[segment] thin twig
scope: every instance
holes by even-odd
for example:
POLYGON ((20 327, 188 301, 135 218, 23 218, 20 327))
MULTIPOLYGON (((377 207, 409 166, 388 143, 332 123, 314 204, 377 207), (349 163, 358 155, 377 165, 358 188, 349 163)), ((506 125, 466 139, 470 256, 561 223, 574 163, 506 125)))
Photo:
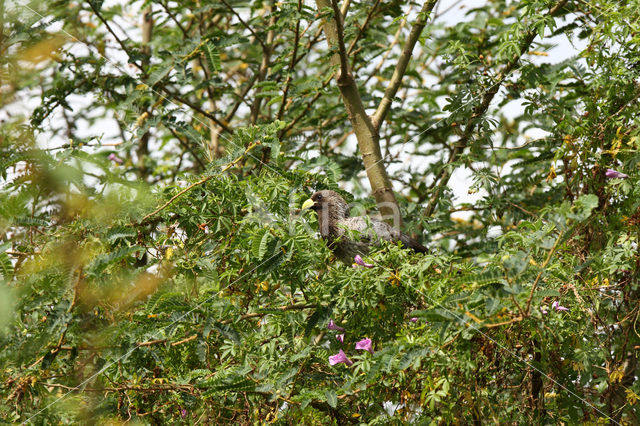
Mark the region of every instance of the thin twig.
MULTIPOLYGON (((262 317, 271 313, 270 311, 280 311, 282 312, 294 310, 302 310, 312 308, 318 305, 315 304, 297 304, 289 305, 272 308, 263 308, 270 310, 265 312, 256 312, 243 315, 238 318, 220 321, 219 324, 224 325, 239 321, 260 317, 262 317)), ((157 339, 144 342, 136 343, 136 346, 141 347, 146 347, 158 344, 166 343, 169 340, 165 338, 163 339, 157 339)), ((197 338, 198 334, 195 334, 176 342, 171 343, 171 346, 176 346, 193 340, 197 338)))
POLYGON ((505 322, 486 324, 482 324, 484 327, 491 328, 499 327, 521 321, 523 320, 523 316, 517 316, 510 320, 504 321, 505 322))
POLYGON ((393 100, 400 86, 413 52, 414 47, 427 23, 427 19, 438 0, 427 0, 419 13, 416 21, 404 46, 401 54, 399 58, 388 86, 382 99, 371 120, 376 131, 379 131, 380 127, 390 108, 393 100))
MULTIPOLYGON (((289 65, 289 69, 284 86, 282 98, 279 110, 276 116, 277 121, 281 119, 284 113, 287 100, 288 93, 293 74, 296 61, 297 54, 299 42, 300 32, 300 19, 296 23, 294 34, 294 43, 291 60, 289 65)), ((298 12, 300 12, 302 5, 302 0, 298 0, 298 12)))
MULTIPOLYGON (((364 82, 363 85, 365 88, 367 84, 373 76, 378 76, 380 70, 386 61, 388 57, 393 51, 395 46, 398 42, 403 29, 406 24, 407 20, 402 20, 396 32, 392 41, 387 48, 387 49, 383 56, 373 70, 367 77, 364 82)), ((411 13, 411 6, 407 13, 411 13)))
POLYGON ((253 35, 255 39, 259 42, 265 52, 267 50, 267 46, 265 44, 261 39, 255 32, 242 18, 232 7, 226 0, 221 0, 224 5, 232 12, 244 27, 253 35))
MULTIPOLYGON (((380 2, 380 0, 376 0, 375 2, 367 14, 365 20, 358 33, 354 39, 351 43, 349 48, 347 51, 350 55, 360 38, 362 37, 366 28, 371 20, 372 17, 380 2)), ((356 55, 353 55, 353 59, 352 64, 355 64, 356 55)))
MULTIPOLYGON (((336 26, 337 39, 337 43, 339 54, 341 76, 339 77, 346 76, 350 74, 347 53, 345 48, 344 39, 343 22, 343 18, 339 8, 337 4, 337 0, 331 0, 331 5, 333 9, 336 26)), ((338 80, 340 85, 340 78, 339 80, 338 80)))
MULTIPOLYGON (((54 355, 62 350, 62 345, 66 336, 67 331, 69 326, 69 322, 65 323, 63 332, 61 334, 55 347, 50 350, 48 350, 45 354, 41 356, 30 365, 26 368, 28 369, 32 368, 38 364, 50 353, 54 355)), ((67 314, 71 312, 77 303, 78 291, 79 286, 82 279, 82 275, 83 271, 82 266, 78 271, 78 276, 74 285, 73 290, 73 297, 71 302, 67 310, 67 314)))
POLYGON ((195 340, 198 336, 198 334, 195 334, 176 342, 171 343, 171 345, 172 347, 195 340))
POLYGON ((179 136, 175 130, 169 127, 165 125, 165 126, 179 142, 192 156, 196 162, 200 165, 201 169, 205 169, 207 167, 206 166, 199 157, 193 150, 189 143, 185 141, 179 136))
MULTIPOLYGON (((268 308, 271 310, 285 311, 296 310, 302 310, 312 308, 316 306, 316 304, 300 304, 296 305, 288 305, 280 307, 274 308, 268 308)), ((239 320, 243 320, 265 316, 271 312, 256 312, 254 313, 246 314, 242 316, 237 319, 229 319, 221 321, 220 324, 224 325, 239 320)))
POLYGON ((189 34, 187 32, 182 25, 175 15, 171 11, 167 3, 169 2, 160 2, 160 3, 163 7, 164 10, 174 22, 179 29, 180 29, 186 39, 190 38, 189 34))
POLYGON ((176 100, 188 106, 213 121, 219 126, 227 132, 233 135, 233 130, 231 129, 224 123, 219 119, 210 113, 204 110, 200 107, 187 99, 166 89, 167 88, 162 87, 163 91, 176 100))
POLYGON ((195 387, 191 385, 181 384, 176 384, 156 385, 152 387, 132 386, 123 385, 118 387, 90 388, 69 386, 56 383, 36 382, 44 386, 60 388, 73 391, 102 392, 119 392, 123 391, 156 392, 164 392, 173 390, 190 391, 195 391, 195 387))
MULTIPOLYGON (((106 28, 108 32, 112 35, 123 50, 125 52, 130 53, 123 41, 118 37, 105 19, 95 7, 92 1, 87 2, 93 11, 106 28)), ((133 60, 129 62, 136 67, 141 71, 144 72, 143 67, 133 60)), ((131 57, 131 55, 128 56, 131 57)))
POLYGON ((168 340, 166 339, 157 339, 149 341, 136 343, 136 346, 139 347, 143 347, 150 346, 162 343, 164 343, 168 340))

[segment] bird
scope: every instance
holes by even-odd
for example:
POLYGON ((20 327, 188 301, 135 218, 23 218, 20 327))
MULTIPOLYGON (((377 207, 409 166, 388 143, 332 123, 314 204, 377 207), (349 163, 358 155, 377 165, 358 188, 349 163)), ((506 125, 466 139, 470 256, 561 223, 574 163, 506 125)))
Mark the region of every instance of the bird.
POLYGON ((426 253, 428 249, 407 235, 385 222, 365 216, 358 216, 350 217, 348 204, 338 193, 332 190, 322 190, 315 193, 301 205, 301 211, 309 209, 317 212, 320 234, 336 257, 346 263, 351 263, 356 255, 365 255, 369 253, 371 246, 379 246, 382 239, 393 243, 402 242, 403 248, 411 249, 417 252, 426 253), (348 231, 355 231, 360 237, 356 240, 351 238, 354 233, 348 231))

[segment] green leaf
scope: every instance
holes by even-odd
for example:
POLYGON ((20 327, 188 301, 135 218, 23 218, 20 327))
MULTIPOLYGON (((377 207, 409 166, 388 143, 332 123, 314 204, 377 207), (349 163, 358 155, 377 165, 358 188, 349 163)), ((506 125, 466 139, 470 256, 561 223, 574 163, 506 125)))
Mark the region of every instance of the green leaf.
POLYGON ((147 86, 153 87, 157 83, 165 78, 170 72, 174 68, 173 60, 165 63, 161 64, 154 68, 154 70, 149 76, 146 82, 147 86))
POLYGON ((554 289, 543 289, 537 291, 536 294, 539 298, 552 297, 559 297, 562 295, 561 294, 558 290, 554 289))
POLYGON ((325 393, 326 398, 327 402, 332 408, 336 408, 337 406, 337 395, 335 391, 331 390, 326 390, 325 393))
POLYGON ((137 237, 137 232, 133 230, 125 228, 120 227, 109 230, 106 236, 107 241, 112 242, 122 239, 133 238, 137 237))
POLYGON ((4 278, 7 282, 11 279, 13 275, 13 265, 11 260, 9 256, 3 250, 0 254, 0 276, 4 278))
POLYGON ((398 365, 398 370, 404 370, 408 368, 417 359, 419 360, 429 353, 429 349, 425 348, 416 348, 411 350, 403 356, 398 365))
POLYGON ((143 249, 136 247, 126 247, 117 250, 113 252, 100 255, 93 261, 89 268, 90 271, 94 274, 98 274, 104 271, 108 267, 127 258, 130 258, 134 256, 143 251, 143 249))
POLYGON ((242 343, 241 338, 239 334, 233 326, 232 324, 226 324, 214 323, 213 328, 226 338, 230 339, 233 342, 238 345, 242 343))
POLYGON ((267 252, 269 244, 269 243, 273 238, 269 231, 265 232, 261 239, 259 244, 257 256, 258 260, 262 260, 267 252))
POLYGON ((243 376, 235 375, 231 375, 226 377, 206 381, 201 383, 199 386, 208 390, 202 394, 204 396, 212 396, 222 392, 246 392, 255 389, 255 383, 243 376))
POLYGON ((220 71, 221 67, 220 54, 217 48, 213 42, 209 40, 203 47, 203 51, 205 55, 209 69, 214 74, 220 71))
POLYGON ((183 294, 175 292, 171 292, 169 293, 157 293, 152 296, 148 303, 148 308, 149 312, 156 313, 166 312, 170 313, 172 312, 188 310, 190 309, 189 305, 185 303, 185 298, 183 294))
POLYGON ((591 214, 592 210, 598 206, 599 202, 598 197, 593 194, 581 195, 576 201, 575 201, 571 212, 568 216, 576 221, 581 222, 587 219, 591 214))
POLYGON ((306 324, 305 329, 305 337, 309 337, 319 322, 327 320, 330 314, 331 309, 327 307, 319 306, 309 317, 306 324))

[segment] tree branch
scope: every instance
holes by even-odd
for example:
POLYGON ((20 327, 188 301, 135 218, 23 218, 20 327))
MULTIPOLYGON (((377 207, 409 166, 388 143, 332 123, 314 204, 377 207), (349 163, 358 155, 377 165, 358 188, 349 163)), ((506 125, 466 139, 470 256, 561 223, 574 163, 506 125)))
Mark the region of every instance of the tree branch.
MULTIPOLYGON (((284 312, 288 311, 309 309, 317 306, 316 304, 308 303, 306 304, 298 304, 288 305, 272 308, 264 308, 266 309, 284 312)), ((239 321, 243 321, 249 319, 262 317, 272 312, 255 312, 240 316, 239 318, 222 320, 218 323, 224 325, 239 321)), ((163 339, 159 339, 143 342, 136 343, 136 346, 141 347, 152 346, 158 344, 166 343, 169 340, 165 338, 163 339)), ((175 342, 171 343, 171 346, 176 346, 196 339, 198 334, 194 334, 175 342)), ((198 331, 202 332, 202 328, 198 331)))
MULTIPOLYGON (((148 73, 152 51, 150 46, 153 30, 153 25, 152 8, 150 4, 144 9, 142 11, 142 37, 141 50, 143 54, 142 67, 145 70, 143 78, 146 81, 148 77, 148 73)), ((149 148, 150 132, 148 129, 141 137, 136 151, 138 174, 143 180, 147 178, 149 171, 146 165, 146 160, 149 154, 149 148)))
POLYGON ((162 90, 168 95, 174 99, 188 106, 194 110, 198 112, 204 116, 210 119, 227 132, 233 135, 233 130, 224 123, 219 119, 210 113, 204 110, 199 106, 178 94, 174 93, 163 87, 162 90))
POLYGON ((428 17, 438 0, 427 0, 418 14, 417 20, 410 32, 409 38, 406 41, 393 73, 385 94, 371 120, 376 131, 379 131, 380 127, 386 116, 392 104, 392 101, 396 94, 400 86, 413 52, 414 47, 426 25, 428 17))
MULTIPOLYGON (((55 357, 62 349, 63 351, 62 345, 66 336, 69 326, 71 319, 65 323, 63 332, 61 334, 55 347, 48 351, 26 368, 31 369, 42 361, 50 353, 55 357)), ((73 296, 70 304, 67 310, 67 314, 71 313, 77 303, 78 298, 78 294, 79 288, 81 284, 83 276, 83 269, 81 266, 78 270, 78 276, 75 282, 73 289, 73 296)))
POLYGON ((191 393, 195 390, 194 386, 187 384, 158 384, 148 387, 144 387, 140 385, 121 385, 117 387, 92 388, 69 386, 56 383, 40 382, 39 380, 38 384, 48 387, 54 387, 72 391, 91 392, 119 392, 126 391, 149 392, 159 392, 178 391, 191 393))
POLYGON ((193 150, 189 143, 181 138, 174 129, 170 127, 165 125, 165 126, 172 134, 185 149, 189 152, 200 167, 203 171, 206 167, 206 166, 196 153, 193 150))
MULTIPOLYGON (((360 28, 358 33, 351 43, 347 51, 350 55, 360 38, 364 35, 366 28, 370 22, 381 0, 376 0, 374 4, 369 11, 361 27, 360 28)), ((355 54, 352 62, 355 66, 355 59, 356 55, 355 54)))
MULTIPOLYGON (((301 310, 308 309, 318 306, 315 304, 308 303, 310 304, 298 304, 281 306, 281 307, 272 308, 272 310, 276 310, 286 312, 284 311, 297 310, 301 310)), ((232 322, 244 320, 259 317, 263 317, 271 312, 256 312, 252 313, 243 315, 237 319, 229 319, 221 321, 220 324, 228 324, 232 322)))
POLYGON ((540 270, 534 281, 526 304, 525 313, 527 315, 529 314, 531 305, 535 291, 540 280, 547 266, 551 260, 564 234, 561 231, 549 252, 545 260, 541 266, 540 265, 540 270))
POLYGON ((339 51, 332 58, 332 65, 341 67, 336 79, 351 123, 354 129, 369 181, 380 212, 386 218, 394 218, 401 222, 398 205, 394 195, 391 182, 384 166, 379 143, 379 136, 365 110, 354 78, 351 72, 343 39, 342 14, 338 8, 336 0, 315 0, 319 11, 328 8, 333 10, 333 19, 327 19, 324 24, 324 29, 330 49, 339 51))
MULTIPOLYGON (((341 13, 337 4, 337 0, 331 0, 331 6, 333 10, 335 23, 335 37, 337 37, 337 41, 333 44, 337 44, 338 49, 339 53, 338 57, 340 66, 340 73, 338 77, 338 84, 340 84, 340 80, 341 76, 345 76, 350 75, 350 71, 349 66, 346 49, 344 44, 343 23, 343 18, 341 13)), ((327 33, 327 39, 329 36, 327 33)), ((325 30, 326 32, 326 25, 325 30)))
MULTIPOLYGON (((392 41, 388 46, 386 51, 378 63, 373 70, 369 74, 362 85, 365 87, 372 77, 377 75, 391 53, 396 44, 398 44, 399 38, 406 24, 406 20, 402 20, 396 32, 392 41)), ((411 10, 410 6, 408 14, 411 10)))
MULTIPOLYGON (((118 44, 119 44, 123 51, 129 55, 129 49, 125 45, 123 41, 117 36, 109 24, 106 20, 95 7, 92 1, 87 1, 90 7, 98 18, 105 26, 107 30, 114 38, 118 44)), ((143 66, 132 60, 128 63, 130 63, 140 70, 140 71, 144 72, 143 66)))
MULTIPOLYGON (((294 34, 294 44, 291 59, 289 66, 289 70, 286 78, 279 110, 276 116, 277 121, 281 119, 284 113, 290 84, 292 80, 292 76, 296 62, 297 55, 299 42, 300 38, 300 20, 298 20, 295 27, 294 34)), ((297 9, 300 13, 302 6, 302 0, 299 0, 297 9)))
POLYGON ((246 101, 246 96, 256 82, 258 77, 257 73, 252 75, 252 77, 248 79, 246 86, 240 91, 236 92, 236 96, 237 100, 223 119, 222 121, 225 123, 230 123, 237 111, 241 104, 246 101))
POLYGON ((183 34, 185 38, 189 38, 189 35, 176 16, 171 10, 168 5, 168 1, 164 1, 166 2, 159 2, 163 7, 164 11, 168 14, 172 21, 173 21, 183 34))
MULTIPOLYGON (((262 44, 263 48, 263 53, 261 63, 257 75, 257 82, 259 83, 265 80, 271 61, 271 57, 275 35, 275 31, 271 28, 267 34, 267 42, 262 44)), ((251 106, 251 124, 257 124, 263 97, 258 96, 261 91, 258 87, 255 93, 255 98, 253 103, 251 106)), ((277 20, 277 14, 273 12, 276 6, 272 5, 270 8, 271 17, 269 21, 269 27, 273 27, 277 20)))

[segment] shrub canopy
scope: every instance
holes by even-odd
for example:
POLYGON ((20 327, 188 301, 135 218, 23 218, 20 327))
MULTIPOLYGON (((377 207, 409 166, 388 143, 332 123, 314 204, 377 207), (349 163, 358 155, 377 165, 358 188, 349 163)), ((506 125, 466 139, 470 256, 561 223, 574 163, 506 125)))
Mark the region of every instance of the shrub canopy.
POLYGON ((0 287, 0 419, 14 423, 90 423, 131 420, 146 423, 247 423, 266 422, 321 424, 410 422, 447 423, 637 422, 640 388, 637 377, 640 254, 638 246, 640 215, 639 125, 640 9, 637 1, 490 0, 459 13, 460 22, 447 22, 450 2, 185 0, 105 1, 0 3, 1 92, 0 287), (314 189, 335 189, 368 210, 398 204, 404 228, 433 250, 424 256, 387 243, 363 259, 374 267, 345 265, 333 259, 324 242, 315 236, 315 214, 296 211, 314 189), (474 202, 456 203, 451 190, 463 170, 474 202), (575 55, 554 63, 546 54, 557 42, 575 47, 575 55))

